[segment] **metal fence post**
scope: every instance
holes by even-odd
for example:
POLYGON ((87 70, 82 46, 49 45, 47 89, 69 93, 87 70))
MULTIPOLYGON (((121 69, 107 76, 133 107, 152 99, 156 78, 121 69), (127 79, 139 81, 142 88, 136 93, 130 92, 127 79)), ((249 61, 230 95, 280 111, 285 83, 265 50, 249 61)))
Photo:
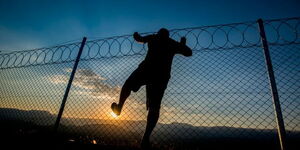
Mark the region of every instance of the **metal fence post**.
POLYGON ((84 37, 81 43, 81 45, 77 56, 71 73, 67 86, 65 92, 61 105, 59 111, 54 127, 54 129, 55 133, 58 129, 62 115, 64 110, 65 104, 67 100, 68 95, 72 84, 72 82, 74 78, 76 71, 80 58, 81 55, 87 38, 85 37, 84 37))
POLYGON ((265 32, 264 27, 263 21, 262 19, 258 19, 257 21, 259 26, 260 36, 262 43, 265 59, 267 69, 269 78, 272 96, 275 115, 277 123, 278 134, 281 148, 281 150, 286 150, 286 144, 285 140, 286 136, 286 132, 285 130, 283 118, 280 105, 278 93, 277 89, 276 84, 274 73, 271 59, 269 49, 265 32))

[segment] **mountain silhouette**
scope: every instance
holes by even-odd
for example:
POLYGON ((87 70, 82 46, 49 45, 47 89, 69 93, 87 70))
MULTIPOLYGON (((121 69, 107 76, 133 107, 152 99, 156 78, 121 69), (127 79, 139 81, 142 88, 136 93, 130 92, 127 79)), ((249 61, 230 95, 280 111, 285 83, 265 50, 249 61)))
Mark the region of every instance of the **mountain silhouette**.
MULTIPOLYGON (((153 143, 160 144, 173 143, 173 146, 177 144, 177 146, 183 145, 195 145, 213 143, 221 143, 225 144, 232 143, 244 143, 249 144, 254 143, 264 145, 273 145, 273 147, 277 147, 278 142, 277 137, 277 129, 262 129, 240 128, 221 126, 208 127, 196 126, 184 123, 173 122, 169 124, 158 123, 152 138, 157 140, 153 143)), ((71 136, 75 136, 97 137, 101 139, 101 143, 118 144, 117 142, 123 141, 123 143, 137 143, 140 139, 146 126, 146 121, 142 120, 137 121, 129 120, 105 120, 81 118, 62 118, 61 125, 59 131, 71 136)), ((0 122, 8 127, 14 126, 18 130, 25 128, 24 126, 34 128, 52 128, 56 118, 56 116, 46 111, 38 110, 23 110, 8 108, 0 108, 0 122)), ((289 140, 292 144, 297 146, 300 141, 300 132, 293 131, 287 131, 289 140)))

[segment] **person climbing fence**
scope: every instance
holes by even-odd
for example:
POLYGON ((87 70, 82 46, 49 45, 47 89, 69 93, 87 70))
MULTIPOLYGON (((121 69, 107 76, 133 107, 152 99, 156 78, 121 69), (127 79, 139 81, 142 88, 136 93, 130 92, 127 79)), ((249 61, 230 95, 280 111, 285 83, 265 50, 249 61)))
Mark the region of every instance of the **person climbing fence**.
POLYGON ((186 44, 186 38, 182 37, 179 43, 169 37, 169 32, 166 28, 161 28, 157 34, 142 36, 136 32, 132 35, 137 42, 148 44, 148 51, 144 61, 142 61, 138 67, 129 77, 125 82, 122 88, 120 95, 119 103, 112 103, 111 107, 113 111, 116 115, 120 115, 121 111, 126 100, 129 96, 132 91, 137 92, 141 86, 146 85, 146 106, 148 111, 146 130, 143 137, 141 144, 142 147, 149 147, 150 145, 149 139, 152 132, 157 123, 159 116, 161 102, 170 77, 172 62, 173 58, 175 54, 181 54, 188 57, 192 55, 192 51, 186 44))

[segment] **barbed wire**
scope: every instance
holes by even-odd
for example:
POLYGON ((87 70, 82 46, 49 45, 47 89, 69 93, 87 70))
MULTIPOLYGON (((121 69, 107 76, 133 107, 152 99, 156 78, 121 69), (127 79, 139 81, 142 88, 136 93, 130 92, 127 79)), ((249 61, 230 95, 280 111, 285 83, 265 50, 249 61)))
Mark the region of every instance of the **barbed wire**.
MULTIPOLYGON (((178 40, 182 37, 187 37, 187 45, 195 51, 204 50, 220 50, 225 49, 253 47, 260 46, 260 42, 259 33, 256 22, 247 22, 243 23, 239 23, 200 27, 177 29, 170 30, 171 38, 178 40)), ((21 67, 42 64, 60 63, 74 61, 78 50, 79 42, 72 43, 45 48, 40 48, 31 50, 19 51, 7 53, 0 53, 0 69, 17 67, 21 67)), ((133 40, 132 35, 125 35, 121 36, 118 36, 87 41, 86 46, 83 52, 81 59, 92 59, 138 55, 144 55, 146 51, 145 45, 141 45, 133 40)), ((290 18, 289 19, 267 20, 265 22, 268 40, 271 45, 280 45, 291 44, 300 42, 300 18, 290 18)), ((152 34, 156 32, 146 32, 142 35, 152 34)))

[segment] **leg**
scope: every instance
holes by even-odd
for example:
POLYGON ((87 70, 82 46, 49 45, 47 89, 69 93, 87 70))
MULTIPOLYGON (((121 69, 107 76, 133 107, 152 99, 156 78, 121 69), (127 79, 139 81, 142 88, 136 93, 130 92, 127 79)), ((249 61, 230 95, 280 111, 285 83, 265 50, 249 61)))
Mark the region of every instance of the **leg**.
POLYGON ((126 100, 130 95, 131 91, 131 89, 128 83, 129 82, 125 82, 125 83, 122 88, 121 91, 118 106, 119 104, 120 109, 122 109, 124 104, 126 100))
POLYGON ((119 103, 118 104, 114 102, 113 104, 112 102, 111 108, 114 113, 119 116, 122 110, 124 104, 126 100, 129 96, 131 92, 131 89, 129 85, 130 85, 128 79, 123 86, 121 90, 119 101, 119 103))
POLYGON ((159 109, 156 108, 152 109, 154 108, 149 108, 148 116, 147 117, 147 121, 146 130, 143 137, 141 145, 143 146, 141 147, 148 147, 150 143, 150 136, 152 132, 158 121, 159 117, 159 109))
POLYGON ((147 85, 146 86, 146 93, 147 101, 146 103, 148 111, 147 122, 146 128, 142 141, 141 146, 142 148, 146 148, 150 147, 150 138, 151 134, 157 123, 159 118, 161 101, 163 97, 165 89, 167 84, 149 84, 147 85))
POLYGON ((143 85, 143 81, 141 77, 142 74, 140 73, 141 71, 137 69, 138 70, 135 70, 125 82, 121 90, 120 94, 119 103, 112 103, 111 107, 113 111, 116 115, 120 115, 122 109, 125 102, 130 95, 132 90, 133 91, 135 92, 138 91, 141 86, 143 85))

